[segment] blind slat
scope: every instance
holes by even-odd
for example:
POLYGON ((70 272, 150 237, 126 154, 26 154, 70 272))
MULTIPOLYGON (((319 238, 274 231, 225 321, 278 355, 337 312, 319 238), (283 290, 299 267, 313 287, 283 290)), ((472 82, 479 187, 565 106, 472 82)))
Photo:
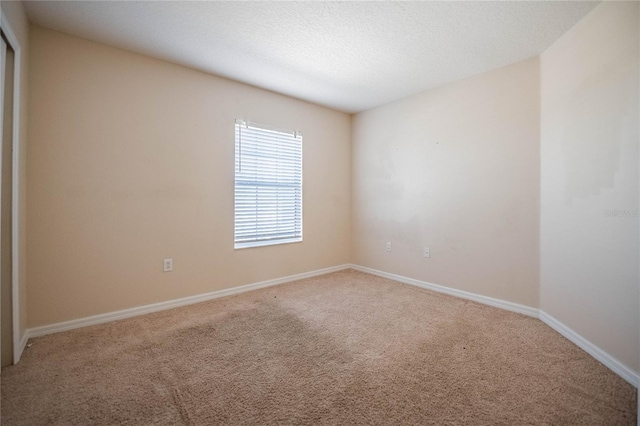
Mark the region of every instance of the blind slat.
POLYGON ((298 241, 302 241, 302 137, 299 133, 276 130, 251 123, 237 122, 235 129, 235 225, 234 239, 236 248, 241 248, 269 244, 298 241))

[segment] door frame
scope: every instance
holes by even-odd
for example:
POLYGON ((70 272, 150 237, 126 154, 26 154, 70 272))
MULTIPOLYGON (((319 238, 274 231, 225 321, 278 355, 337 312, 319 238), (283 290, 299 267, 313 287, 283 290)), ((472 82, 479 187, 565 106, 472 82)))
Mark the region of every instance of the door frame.
POLYGON ((27 335, 21 336, 20 327, 19 269, 19 213, 20 191, 20 125, 21 121, 20 117, 21 83, 21 46, 5 14, 2 14, 0 24, 6 38, 14 52, 13 104, 12 155, 12 263, 12 319, 13 365, 19 361, 27 341, 27 335))

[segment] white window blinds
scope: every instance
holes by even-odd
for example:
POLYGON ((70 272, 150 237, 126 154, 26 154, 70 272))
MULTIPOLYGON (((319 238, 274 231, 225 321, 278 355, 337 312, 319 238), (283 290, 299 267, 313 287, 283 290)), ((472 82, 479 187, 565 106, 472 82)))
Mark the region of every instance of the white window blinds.
POLYGON ((262 125, 236 120, 235 129, 235 219, 234 248, 242 248, 302 241, 302 133, 271 129, 262 125))

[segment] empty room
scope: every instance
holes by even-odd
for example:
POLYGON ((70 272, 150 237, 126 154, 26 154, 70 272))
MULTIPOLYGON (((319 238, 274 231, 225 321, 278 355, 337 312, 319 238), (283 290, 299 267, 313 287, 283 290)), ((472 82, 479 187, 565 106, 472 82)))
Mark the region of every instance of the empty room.
POLYGON ((3 425, 419 424, 424 425, 639 425, 637 388, 640 378, 640 3, 633 1, 252 2, 236 1, 2 1, 0 232, 0 352, 2 361, 0 419, 3 425))

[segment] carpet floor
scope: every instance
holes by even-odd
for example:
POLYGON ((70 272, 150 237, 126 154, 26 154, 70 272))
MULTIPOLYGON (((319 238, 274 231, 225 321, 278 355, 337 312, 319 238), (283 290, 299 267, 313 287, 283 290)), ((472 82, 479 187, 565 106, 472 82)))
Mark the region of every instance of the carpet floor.
POLYGON ((512 425, 531 424, 636 425, 636 389, 539 320, 351 270, 348 270, 176 309, 32 339, 19 365, 3 368, 1 384, 2 423, 8 425, 77 424, 127 424, 134 425, 171 424, 203 425, 226 424, 363 424, 512 425))

